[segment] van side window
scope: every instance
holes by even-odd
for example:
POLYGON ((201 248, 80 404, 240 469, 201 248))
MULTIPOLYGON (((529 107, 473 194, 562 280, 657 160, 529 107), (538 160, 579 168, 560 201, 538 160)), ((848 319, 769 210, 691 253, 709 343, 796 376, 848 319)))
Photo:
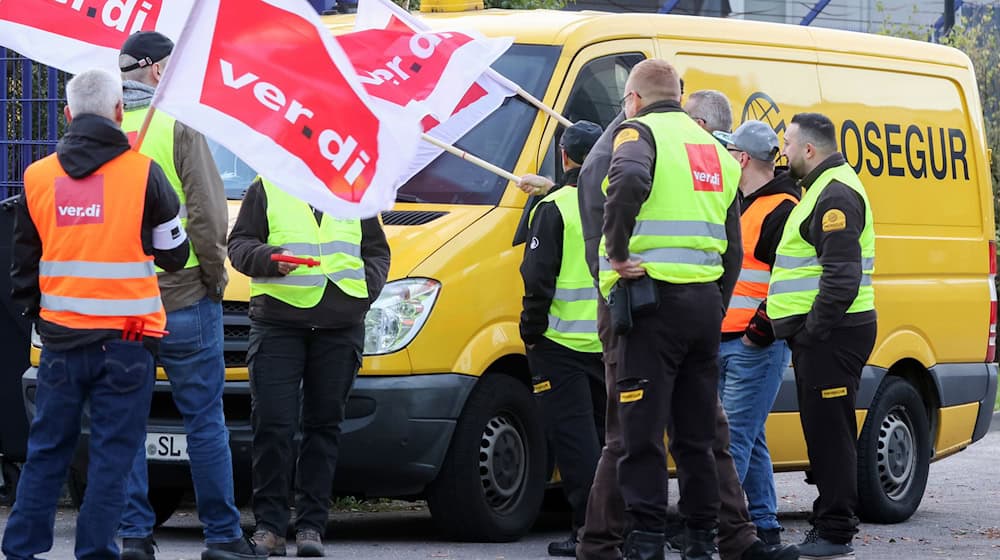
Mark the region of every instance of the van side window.
MULTIPOLYGON (((596 58, 583 66, 577 76, 564 110, 564 115, 571 121, 587 120, 599 124, 603 129, 621 112, 620 101, 624 94, 625 84, 631 68, 646 57, 641 53, 625 53, 596 58)), ((561 181, 562 175, 561 161, 558 155, 558 143, 563 131, 563 127, 558 127, 544 159, 542 169, 550 173, 539 173, 561 181)))
POLYGON ((570 121, 587 120, 597 123, 604 127, 608 125, 621 110, 620 101, 624 94, 625 84, 631 68, 646 57, 640 53, 625 53, 597 58, 586 64, 579 72, 567 102, 564 114, 570 121))
MULTIPOLYGON (((633 52, 605 56, 593 59, 585 64, 578 73, 563 113, 572 122, 586 120, 597 123, 605 128, 621 111, 620 100, 624 95, 625 83, 633 66, 645 59, 643 53, 633 52)), ((558 145, 564 128, 559 126, 546 150, 544 158, 538 171, 539 175, 553 178, 557 183, 561 182, 563 172, 561 160, 558 156, 558 145)), ((519 224, 514 236, 513 245, 523 243, 527 237, 527 218, 530 211, 542 198, 533 196, 528 198, 519 224)))

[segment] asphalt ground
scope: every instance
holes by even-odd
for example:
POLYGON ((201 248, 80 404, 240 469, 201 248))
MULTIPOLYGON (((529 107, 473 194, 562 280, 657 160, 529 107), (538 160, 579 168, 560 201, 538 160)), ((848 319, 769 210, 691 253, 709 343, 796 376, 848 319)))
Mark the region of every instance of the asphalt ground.
MULTIPOLYGON (((991 433, 964 451, 932 465, 928 485, 920 508, 908 522, 894 525, 863 524, 855 543, 857 558, 914 560, 1000 558, 1000 431, 1000 415, 995 415, 991 433)), ((512 560, 545 559, 547 542, 565 537, 568 518, 565 513, 544 513, 528 536, 515 543, 491 544, 450 542, 440 539, 423 504, 394 503, 379 505, 383 511, 338 511, 331 515, 325 538, 327 557, 380 560, 413 559, 512 560)), ((783 538, 790 543, 800 541, 808 527, 806 519, 816 489, 804 483, 802 473, 782 473, 777 475, 780 521, 786 529, 783 538)), ((160 559, 198 559, 202 550, 201 531, 195 510, 189 506, 175 514, 156 534, 160 559)), ((58 512, 55 543, 52 553, 43 556, 52 559, 71 559, 76 511, 64 505, 58 512)), ((6 526, 9 508, 0 508, 0 530, 6 526)), ((244 509, 243 522, 248 529, 252 524, 252 515, 244 509)), ((680 555, 668 555, 668 560, 679 559, 680 555)), ((676 485, 671 485, 672 496, 676 496, 676 485)))

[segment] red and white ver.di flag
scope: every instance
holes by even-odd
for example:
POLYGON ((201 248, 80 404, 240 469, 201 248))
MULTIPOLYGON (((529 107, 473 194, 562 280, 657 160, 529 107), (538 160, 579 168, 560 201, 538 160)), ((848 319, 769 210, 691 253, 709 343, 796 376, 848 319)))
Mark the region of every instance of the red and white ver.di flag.
POLYGON ((398 21, 394 25, 357 31, 338 36, 337 40, 347 54, 367 92, 372 96, 442 120, 451 115, 469 87, 498 58, 512 45, 512 38, 488 39, 475 32, 436 32, 414 29, 398 21))
POLYGON ((195 0, 0 0, 0 47, 5 47, 44 64, 75 74, 91 68, 100 67, 117 74, 119 49, 129 35, 139 31, 157 31, 177 41, 195 0))
POLYGON ((343 218, 368 217, 393 206, 400 173, 414 153, 420 135, 419 116, 396 105, 367 95, 345 53, 308 3, 301 0, 198 0, 189 22, 177 44, 163 81, 159 84, 153 105, 226 146, 253 168, 281 188, 329 214, 343 218))
MULTIPOLYGON (((476 72, 475 81, 465 92, 447 118, 442 119, 439 114, 427 113, 420 123, 426 133, 448 144, 454 144, 485 118, 501 106, 506 98, 515 95, 519 89, 517 85, 488 67, 496 57, 486 63, 467 67, 476 72)), ((429 32, 430 28, 418 18, 388 0, 360 0, 355 25, 356 30, 383 29, 393 30, 406 29, 419 32, 429 32)), ((442 153, 443 149, 423 141, 418 147, 416 154, 401 176, 401 182, 407 181, 442 153)))

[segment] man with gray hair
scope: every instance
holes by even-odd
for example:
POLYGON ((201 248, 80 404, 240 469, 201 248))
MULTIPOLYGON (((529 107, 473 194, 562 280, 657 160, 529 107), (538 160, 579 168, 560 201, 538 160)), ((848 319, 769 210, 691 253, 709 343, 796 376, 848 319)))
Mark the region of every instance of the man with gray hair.
POLYGON ((731 105, 727 97, 722 93, 716 90, 699 90, 690 95, 684 109, 692 119, 709 132, 722 131, 727 132, 732 129, 733 119, 731 105))
POLYGON ((725 142, 728 151, 740 164, 742 171, 739 184, 742 238, 744 247, 741 271, 723 322, 719 356, 721 400, 730 425, 730 450, 749 505, 749 512, 761 539, 769 545, 779 544, 781 528, 777 519, 777 502, 773 470, 765 436, 765 424, 781 384, 783 373, 790 360, 790 351, 784 340, 776 340, 767 312, 767 289, 776 251, 786 220, 801 196, 801 191, 787 172, 775 174, 775 161, 779 148, 778 138, 771 126, 761 121, 752 120, 743 123, 732 134, 717 132, 716 137, 725 142))
POLYGON ((166 320, 153 264, 167 270, 180 270, 189 256, 187 238, 178 216, 180 204, 161 168, 149 158, 131 150, 120 125, 123 114, 120 78, 102 70, 88 70, 73 78, 67 85, 69 127, 52 154, 30 165, 24 173, 24 194, 16 201, 11 276, 12 298, 33 322, 42 342, 35 411, 16 503, 8 521, 2 543, 2 553, 11 559, 30 559, 52 548, 56 507, 78 439, 85 405, 89 405, 89 465, 87 485, 77 522, 75 553, 77 558, 118 558, 119 551, 114 536, 124 506, 125 484, 130 458, 142 447, 154 380, 154 357, 166 320))
MULTIPOLYGON (((191 254, 183 270, 159 275, 169 334, 164 338, 159 356, 170 382, 173 399, 184 420, 192 479, 206 543, 203 560, 231 560, 256 557, 241 531, 239 513, 235 506, 229 434, 224 420, 222 397, 225 372, 221 301, 227 278, 225 267, 228 216, 224 188, 204 136, 161 112, 153 112, 139 151, 159 162, 181 203, 181 219, 190 236, 191 254)), ((138 132, 150 111, 149 105, 174 46, 171 40, 158 32, 144 31, 131 35, 122 46, 119 63, 124 81, 124 130, 130 134, 138 132)), ((149 485, 145 449, 136 454, 128 486, 128 504, 123 515, 119 534, 123 540, 122 560, 153 560, 152 537, 156 517, 148 498, 149 485)))

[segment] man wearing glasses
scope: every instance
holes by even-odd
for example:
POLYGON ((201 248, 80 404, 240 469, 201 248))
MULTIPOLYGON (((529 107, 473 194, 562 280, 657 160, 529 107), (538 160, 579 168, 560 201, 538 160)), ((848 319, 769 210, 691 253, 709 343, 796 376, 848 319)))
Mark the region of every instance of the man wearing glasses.
POLYGON ((744 123, 731 134, 717 132, 716 137, 724 141, 729 152, 740 164, 742 171, 739 183, 743 256, 741 271, 723 323, 719 357, 721 398, 730 426, 730 450, 749 505, 750 516, 762 541, 769 545, 779 544, 781 528, 777 520, 776 492, 772 465, 765 437, 765 423, 781 385, 782 375, 790 360, 790 351, 786 342, 775 338, 766 307, 768 285, 777 247, 786 221, 801 196, 801 191, 787 172, 775 174, 775 161, 779 148, 777 135, 770 126, 760 121, 752 120, 744 123))

